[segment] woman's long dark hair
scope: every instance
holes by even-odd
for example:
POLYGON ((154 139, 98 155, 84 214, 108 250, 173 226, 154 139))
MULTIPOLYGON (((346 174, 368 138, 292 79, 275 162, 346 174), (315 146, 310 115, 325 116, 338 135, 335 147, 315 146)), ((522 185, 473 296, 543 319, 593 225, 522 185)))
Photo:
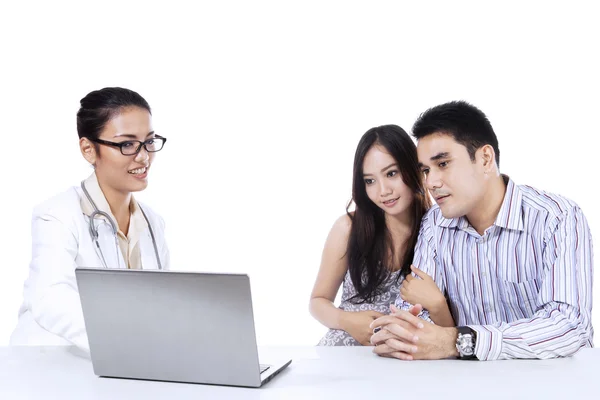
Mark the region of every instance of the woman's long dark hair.
POLYGON ((363 165, 366 154, 375 145, 382 146, 396 160, 403 182, 415 193, 412 208, 413 223, 412 232, 406 244, 407 250, 402 259, 400 277, 409 274, 422 217, 430 205, 430 199, 425 193, 417 156, 416 146, 408 134, 397 125, 384 125, 369 130, 361 137, 355 153, 353 175, 352 198, 347 207, 346 211, 352 222, 347 251, 350 276, 357 293, 351 300, 356 303, 372 302, 375 296, 379 294, 379 287, 390 276, 395 253, 390 232, 386 226, 385 212, 370 200, 367 194, 363 173, 363 165), (356 206, 353 214, 349 211, 353 202, 356 206))

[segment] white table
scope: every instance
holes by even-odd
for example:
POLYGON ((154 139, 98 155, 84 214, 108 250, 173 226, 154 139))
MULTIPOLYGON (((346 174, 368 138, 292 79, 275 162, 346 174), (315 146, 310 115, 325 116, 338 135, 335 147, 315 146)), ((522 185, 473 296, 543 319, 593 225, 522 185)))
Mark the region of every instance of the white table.
POLYGON ((327 348, 317 347, 260 348, 261 359, 288 356, 293 358, 292 364, 263 388, 257 389, 105 378, 95 377, 90 360, 74 355, 73 349, 68 347, 0 347, 0 399, 167 399, 171 400, 188 399, 377 399, 490 399, 557 399, 600 398, 600 349, 584 349, 571 358, 548 360, 524 360, 485 362, 452 360, 407 362, 376 357, 368 347, 327 348))

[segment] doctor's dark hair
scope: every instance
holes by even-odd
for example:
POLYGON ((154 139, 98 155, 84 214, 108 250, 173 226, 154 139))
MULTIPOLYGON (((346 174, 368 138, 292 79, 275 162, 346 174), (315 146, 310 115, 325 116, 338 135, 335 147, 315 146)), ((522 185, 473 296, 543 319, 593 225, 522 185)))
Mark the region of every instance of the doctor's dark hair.
POLYGON ((126 107, 138 107, 147 110, 151 115, 151 108, 145 99, 136 92, 128 89, 117 87, 107 87, 102 89, 90 92, 85 97, 80 100, 80 108, 77 114, 77 129, 79 138, 86 138, 97 139, 108 121, 117 115, 126 107))
POLYGON ((435 133, 443 133, 451 136, 458 143, 466 147, 472 161, 475 161, 475 154, 477 150, 483 146, 488 144, 492 146, 495 153, 498 168, 500 164, 500 154, 497 137, 487 116, 480 110, 474 106, 464 101, 452 101, 429 109, 422 113, 414 124, 412 129, 413 135, 417 140, 435 133))
POLYGON ((380 294, 382 284, 398 266, 392 265, 398 250, 393 247, 391 235, 386 225, 385 212, 370 200, 367 194, 363 168, 364 160, 368 151, 376 145, 383 147, 395 160, 403 181, 414 192, 414 200, 412 206, 412 233, 405 244, 407 249, 400 263, 400 277, 409 274, 422 217, 431 205, 429 197, 425 193, 422 175, 419 167, 416 146, 412 139, 401 127, 394 125, 384 125, 367 130, 358 143, 354 159, 352 193, 352 198, 345 211, 352 221, 346 254, 348 259, 348 266, 353 285, 357 293, 350 299, 355 303, 373 302, 375 296, 380 294), (352 213, 349 211, 353 202, 356 210, 352 213))

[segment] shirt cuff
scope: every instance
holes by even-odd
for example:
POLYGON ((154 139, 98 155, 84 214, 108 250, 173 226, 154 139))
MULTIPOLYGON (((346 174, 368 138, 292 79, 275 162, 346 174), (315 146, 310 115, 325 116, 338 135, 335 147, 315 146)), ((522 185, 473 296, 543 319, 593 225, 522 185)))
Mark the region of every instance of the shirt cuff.
POLYGON ((490 325, 469 325, 467 326, 476 332, 475 356, 482 361, 487 361, 499 359, 502 351, 503 335, 502 331, 495 327, 490 325))

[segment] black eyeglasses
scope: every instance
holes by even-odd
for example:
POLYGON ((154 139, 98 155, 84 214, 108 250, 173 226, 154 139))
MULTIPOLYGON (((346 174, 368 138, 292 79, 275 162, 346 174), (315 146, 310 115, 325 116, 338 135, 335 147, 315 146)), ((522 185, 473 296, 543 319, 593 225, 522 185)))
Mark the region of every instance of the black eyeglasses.
POLYGON ((100 139, 94 139, 88 138, 92 141, 101 144, 113 146, 118 147, 123 155, 134 155, 138 154, 143 145, 147 152, 156 152, 161 151, 167 139, 161 136, 157 135, 156 136, 143 142, 136 140, 130 140, 117 143, 118 142, 113 142, 107 141, 100 139))

